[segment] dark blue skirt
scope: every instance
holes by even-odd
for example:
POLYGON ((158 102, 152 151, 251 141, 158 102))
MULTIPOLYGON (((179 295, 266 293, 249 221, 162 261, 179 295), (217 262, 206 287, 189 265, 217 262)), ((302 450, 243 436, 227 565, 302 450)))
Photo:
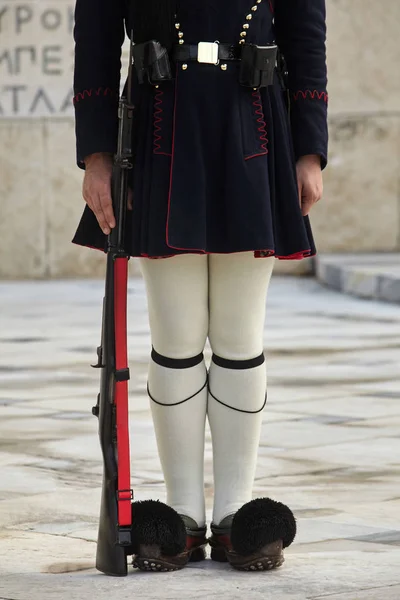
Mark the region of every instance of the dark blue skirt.
MULTIPOLYGON (((277 76, 273 86, 257 91, 240 86, 238 82, 238 62, 229 62, 226 72, 214 66, 191 63, 185 71, 178 63, 176 79, 157 88, 134 85, 133 93, 138 112, 138 128, 136 134, 136 155, 132 181, 133 207, 127 218, 126 250, 132 257, 166 257, 186 253, 227 253, 254 251, 256 257, 275 256, 281 259, 300 259, 314 255, 316 251, 308 217, 302 217, 298 194, 295 160, 285 96, 277 76)), ((86 207, 73 241, 78 244, 104 250, 106 239, 90 209, 86 207)))

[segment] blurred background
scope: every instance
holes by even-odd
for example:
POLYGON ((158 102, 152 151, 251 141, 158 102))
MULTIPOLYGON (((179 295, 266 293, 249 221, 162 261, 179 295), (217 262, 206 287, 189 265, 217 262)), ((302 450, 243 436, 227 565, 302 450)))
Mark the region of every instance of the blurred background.
MULTIPOLYGON (((0 278, 50 278, 103 276, 104 257, 99 253, 72 246, 70 242, 82 210, 81 187, 82 173, 75 167, 75 148, 71 82, 73 67, 73 48, 72 35, 74 2, 70 0, 40 0, 24 2, 0 0, 0 278)), ((329 253, 374 253, 373 262, 382 260, 375 254, 400 252, 400 48, 398 34, 400 19, 400 0, 327 0, 329 33, 328 42, 330 113, 330 162, 325 174, 325 198, 312 212, 312 221, 320 255, 329 253)), ((277 272, 309 273, 314 267, 311 261, 279 262, 277 272)), ((329 262, 320 269, 320 276, 338 286, 338 274, 329 262)), ((347 256, 334 261, 339 266, 351 258, 347 256)), ((393 271, 395 266, 391 260, 386 268, 393 271)), ((352 282, 362 288, 369 284, 352 282)))

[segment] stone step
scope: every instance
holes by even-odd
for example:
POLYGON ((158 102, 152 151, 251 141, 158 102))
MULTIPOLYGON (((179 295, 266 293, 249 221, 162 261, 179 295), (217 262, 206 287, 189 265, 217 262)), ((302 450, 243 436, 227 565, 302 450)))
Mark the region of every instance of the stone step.
POLYGON ((359 297, 391 302, 400 303, 400 253, 375 253, 371 254, 323 254, 316 257, 316 275, 319 281, 339 291, 359 297))

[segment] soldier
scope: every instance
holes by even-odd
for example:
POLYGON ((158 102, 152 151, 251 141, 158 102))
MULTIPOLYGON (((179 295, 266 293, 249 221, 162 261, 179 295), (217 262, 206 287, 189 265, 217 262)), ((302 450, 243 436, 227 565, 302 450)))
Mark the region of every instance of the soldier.
MULTIPOLYGON (((74 239, 75 243, 104 250, 107 236, 115 225, 110 188, 113 155, 116 150, 121 47, 127 30, 143 60, 137 61, 130 89, 135 107, 134 167, 132 175, 127 234, 129 255, 138 257, 146 284, 153 349, 149 366, 148 387, 158 447, 167 490, 167 502, 187 528, 185 552, 170 552, 168 565, 174 569, 205 555, 200 549, 207 543, 203 469, 205 424, 208 417, 212 435, 214 474, 214 502, 210 541, 213 560, 228 561, 237 569, 264 570, 282 565, 282 549, 292 543, 296 530, 293 514, 285 505, 265 498, 251 499, 267 384, 263 342, 266 297, 275 259, 295 260, 316 255, 308 214, 322 194, 322 170, 327 164, 327 100, 325 0, 208 0, 204 3, 193 0, 130 2, 123 0, 76 0, 76 28, 75 99, 78 166, 86 169, 83 190, 87 205, 74 239), (208 337, 213 353, 210 369, 206 368, 203 352, 208 337)), ((163 519, 172 536, 176 522, 166 513, 147 517, 163 519)), ((141 569, 153 559, 150 555, 135 562, 141 569)), ((155 540, 162 549, 165 540, 155 540)))

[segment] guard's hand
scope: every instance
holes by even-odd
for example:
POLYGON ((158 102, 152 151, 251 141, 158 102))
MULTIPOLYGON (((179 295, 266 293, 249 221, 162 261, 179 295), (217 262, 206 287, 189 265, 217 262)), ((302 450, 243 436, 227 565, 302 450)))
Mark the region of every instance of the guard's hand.
POLYGON ((113 211, 111 193, 111 181, 113 164, 113 160, 111 154, 101 153, 96 153, 85 158, 85 164, 86 168, 83 185, 83 196, 88 205, 94 213, 103 232, 106 235, 110 234, 111 229, 115 227, 116 223, 113 211))
POLYGON ((298 161, 296 166, 300 205, 303 216, 308 216, 312 206, 322 198, 323 190, 323 183, 321 165, 321 158, 317 155, 307 155, 301 157, 298 161))

